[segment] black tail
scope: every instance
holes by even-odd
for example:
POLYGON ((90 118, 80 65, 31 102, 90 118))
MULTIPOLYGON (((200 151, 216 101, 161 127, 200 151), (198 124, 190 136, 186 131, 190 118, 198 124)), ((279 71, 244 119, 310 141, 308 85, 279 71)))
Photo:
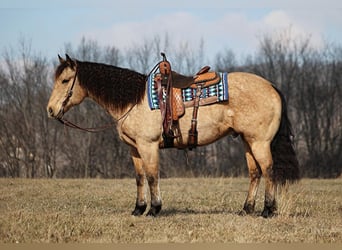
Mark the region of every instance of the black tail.
POLYGON ((277 88, 273 86, 278 93, 281 98, 282 106, 281 120, 279 128, 271 144, 271 149, 273 160, 273 179, 276 183, 284 185, 287 182, 294 182, 300 179, 299 167, 299 163, 294 149, 293 141, 294 135, 293 137, 292 127, 289 118, 288 118, 286 102, 284 95, 277 88))

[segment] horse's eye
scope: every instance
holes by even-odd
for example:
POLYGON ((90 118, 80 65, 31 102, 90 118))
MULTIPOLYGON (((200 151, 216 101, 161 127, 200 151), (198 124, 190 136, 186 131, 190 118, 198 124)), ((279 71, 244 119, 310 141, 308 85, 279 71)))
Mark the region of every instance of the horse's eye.
POLYGON ((69 82, 69 79, 64 79, 62 82, 62 84, 65 84, 69 82))

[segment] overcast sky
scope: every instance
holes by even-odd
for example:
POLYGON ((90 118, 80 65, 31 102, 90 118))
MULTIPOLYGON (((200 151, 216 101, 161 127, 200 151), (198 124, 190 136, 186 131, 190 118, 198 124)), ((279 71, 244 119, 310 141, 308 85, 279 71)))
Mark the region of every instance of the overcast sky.
POLYGON ((203 38, 205 51, 208 58, 226 48, 232 49, 237 55, 249 54, 256 50, 260 36, 264 34, 276 34, 280 30, 291 27, 293 36, 310 35, 313 46, 320 46, 326 41, 342 44, 342 0, 286 0, 282 1, 256 0, 247 1, 241 0, 198 0, 194 1, 176 0, 163 1, 131 0, 115 1, 95 0, 62 0, 58 1, 36 0, 0 0, 0 52, 11 46, 15 48, 20 36, 31 40, 32 49, 49 58, 63 53, 64 44, 70 42, 76 46, 82 37, 97 40, 100 45, 113 45, 121 49, 126 49, 156 34, 163 36, 167 32, 176 48, 181 42, 188 41, 196 47, 203 38))

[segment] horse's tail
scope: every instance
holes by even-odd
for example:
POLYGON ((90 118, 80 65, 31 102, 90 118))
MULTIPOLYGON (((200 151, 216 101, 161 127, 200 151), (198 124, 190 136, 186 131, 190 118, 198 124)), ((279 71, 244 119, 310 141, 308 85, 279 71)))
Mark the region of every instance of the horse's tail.
POLYGON ((287 182, 294 182, 300 179, 299 167, 299 163, 294 149, 293 141, 294 135, 293 137, 292 127, 289 118, 288 118, 286 101, 284 96, 274 85, 273 87, 278 93, 281 98, 282 108, 281 116, 281 120, 279 128, 271 144, 271 149, 273 160, 273 179, 277 184, 281 184, 283 185, 287 182))

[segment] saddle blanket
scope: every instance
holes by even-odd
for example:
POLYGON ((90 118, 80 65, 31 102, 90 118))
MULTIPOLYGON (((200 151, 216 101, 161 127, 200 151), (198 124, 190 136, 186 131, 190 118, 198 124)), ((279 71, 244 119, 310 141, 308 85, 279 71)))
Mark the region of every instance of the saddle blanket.
MULTIPOLYGON (((228 73, 220 73, 221 80, 218 84, 207 87, 202 89, 202 93, 199 100, 202 100, 210 97, 211 98, 216 97, 216 102, 227 101, 229 97, 228 92, 228 73)), ((147 93, 149 106, 151 110, 159 109, 158 94, 157 85, 154 81, 155 74, 150 74, 147 81, 147 88, 148 86, 147 93)), ((191 88, 182 89, 182 97, 185 107, 187 102, 191 102, 195 99, 196 95, 196 89, 191 88)))

